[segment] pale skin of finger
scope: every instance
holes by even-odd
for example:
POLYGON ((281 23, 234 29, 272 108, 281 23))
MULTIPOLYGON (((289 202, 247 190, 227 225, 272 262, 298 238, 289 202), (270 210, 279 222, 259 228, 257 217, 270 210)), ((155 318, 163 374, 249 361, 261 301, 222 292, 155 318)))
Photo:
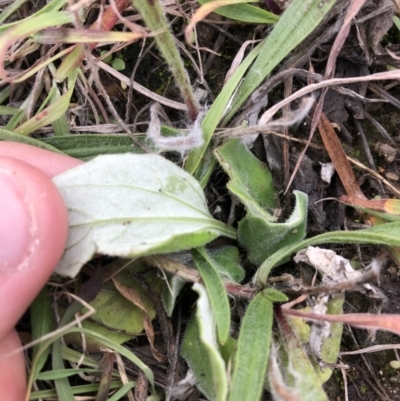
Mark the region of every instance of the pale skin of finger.
POLYGON ((61 173, 82 163, 83 162, 79 160, 66 155, 54 153, 47 150, 41 149, 21 143, 0 141, 0 156, 5 156, 22 161, 32 166, 37 168, 50 177, 53 177, 61 173))
MULTIPOLYGON (((67 211, 60 195, 50 178, 66 170, 81 164, 79 160, 21 144, 14 143, 0 142, 0 170, 5 174, 20 183, 21 192, 16 191, 14 196, 23 196, 28 203, 28 209, 34 212, 35 229, 30 231, 36 245, 31 253, 24 258, 24 265, 12 271, 0 271, 0 305, 5 305, 0 308, 0 400, 15 401, 23 401, 26 390, 26 382, 24 362, 22 352, 5 359, 1 357, 17 349, 21 346, 17 333, 12 328, 27 308, 48 279, 56 266, 63 252, 67 235, 68 226, 67 211)), ((19 224, 16 217, 15 225, 19 224)))
MULTIPOLYGON (((23 353, 21 352, 6 358, 0 358, 0 400, 17 401, 23 401, 26 393, 26 380, 25 367, 23 353)), ((0 343, 0 355, 6 355, 20 347, 21 345, 17 332, 15 330, 11 330, 2 340, 0 343)))

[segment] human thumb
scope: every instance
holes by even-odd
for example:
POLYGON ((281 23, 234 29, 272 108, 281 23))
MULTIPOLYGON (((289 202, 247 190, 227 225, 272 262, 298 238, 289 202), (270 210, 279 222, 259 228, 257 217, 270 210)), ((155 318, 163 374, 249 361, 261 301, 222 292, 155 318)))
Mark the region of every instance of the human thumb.
POLYGON ((50 276, 62 255, 66 240, 68 227, 67 212, 60 194, 48 176, 36 168, 19 160, 6 157, 0 157, 0 306, 0 340, 13 327, 50 276))

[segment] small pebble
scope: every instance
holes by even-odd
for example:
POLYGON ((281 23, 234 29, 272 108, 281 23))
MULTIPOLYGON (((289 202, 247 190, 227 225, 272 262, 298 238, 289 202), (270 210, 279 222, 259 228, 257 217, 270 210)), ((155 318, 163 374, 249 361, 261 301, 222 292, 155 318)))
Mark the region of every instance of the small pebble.
POLYGON ((397 151, 396 149, 391 146, 390 145, 379 142, 377 142, 374 148, 376 152, 384 156, 385 160, 389 163, 391 163, 396 159, 397 151))

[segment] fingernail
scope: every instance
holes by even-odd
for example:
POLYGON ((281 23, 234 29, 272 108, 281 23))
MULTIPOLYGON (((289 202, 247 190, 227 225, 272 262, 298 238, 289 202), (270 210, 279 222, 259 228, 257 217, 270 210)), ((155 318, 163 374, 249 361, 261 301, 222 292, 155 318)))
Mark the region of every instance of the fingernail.
POLYGON ((23 267, 24 263, 28 256, 32 240, 31 232, 32 228, 32 219, 29 210, 29 204, 26 192, 19 181, 16 174, 8 170, 0 171, 0 272, 11 272, 19 270, 23 267))

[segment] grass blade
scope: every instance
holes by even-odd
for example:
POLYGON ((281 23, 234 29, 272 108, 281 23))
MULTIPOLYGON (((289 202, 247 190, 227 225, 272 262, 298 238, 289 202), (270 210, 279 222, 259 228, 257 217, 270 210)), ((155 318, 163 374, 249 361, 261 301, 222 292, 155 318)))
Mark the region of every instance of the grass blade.
MULTIPOLYGON (((246 4, 232 4, 232 5, 221 7, 213 12, 225 17, 235 20, 248 23, 257 24, 273 24, 280 20, 278 16, 265 10, 261 8, 246 4)), ((215 0, 198 0, 200 4, 204 5, 209 2, 215 0)))
POLYGON ((69 106, 71 96, 75 88, 74 86, 77 75, 77 69, 73 74, 69 83, 69 87, 68 91, 53 102, 53 103, 33 117, 15 129, 14 132, 18 133, 22 135, 28 135, 38 129, 53 123, 63 117, 69 106))
POLYGON ((203 247, 192 250, 192 256, 206 286, 208 295, 210 300, 216 321, 218 336, 220 343, 225 344, 228 339, 230 327, 230 307, 228 298, 220 275, 216 266, 217 262, 209 255, 207 253, 204 247, 203 247))
MULTIPOLYGON (((54 328, 53 312, 49 292, 49 287, 46 286, 38 295, 30 307, 30 316, 32 328, 32 341, 36 340, 51 332, 54 328)), ((35 376, 39 374, 45 363, 50 351, 48 347, 38 361, 37 365, 31 368, 35 370, 35 376)), ((33 358, 37 353, 40 345, 35 345, 33 349, 33 358)))
POLYGON ((2 34, 0 38, 0 78, 6 81, 10 80, 7 75, 4 66, 7 51, 15 41, 24 39, 42 29, 52 26, 67 24, 72 22, 73 18, 71 13, 64 11, 56 12, 42 14, 28 20, 22 21, 2 34))
MULTIPOLYGON (((239 85, 245 73, 261 50, 263 42, 261 42, 251 51, 232 76, 210 108, 205 117, 202 124, 204 144, 200 147, 191 151, 185 165, 185 170, 194 175, 201 165, 201 163, 209 143, 217 126, 229 104, 231 97, 239 85)), ((202 184, 203 188, 207 182, 203 182, 202 184)), ((200 182, 202 177, 197 177, 200 182)))
POLYGON ((257 59, 249 71, 243 83, 239 88, 235 96, 230 110, 224 119, 224 125, 234 115, 239 108, 250 95, 283 59, 316 28, 335 3, 337 1, 305 0, 293 0, 263 44, 262 49, 257 59))

